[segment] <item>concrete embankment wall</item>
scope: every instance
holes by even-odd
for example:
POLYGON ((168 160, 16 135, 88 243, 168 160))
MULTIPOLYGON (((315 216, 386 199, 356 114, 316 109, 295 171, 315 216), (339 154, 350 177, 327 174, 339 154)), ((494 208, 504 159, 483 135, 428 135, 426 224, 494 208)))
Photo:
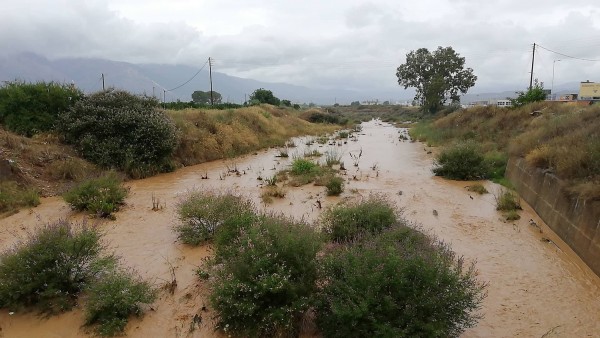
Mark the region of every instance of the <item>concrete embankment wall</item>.
POLYGON ((531 205, 544 222, 574 250, 579 256, 596 274, 600 276, 600 201, 587 201, 577 198, 573 198, 568 195, 563 182, 551 173, 546 173, 541 169, 529 167, 522 158, 511 158, 507 166, 506 176, 512 182, 523 199, 531 205))

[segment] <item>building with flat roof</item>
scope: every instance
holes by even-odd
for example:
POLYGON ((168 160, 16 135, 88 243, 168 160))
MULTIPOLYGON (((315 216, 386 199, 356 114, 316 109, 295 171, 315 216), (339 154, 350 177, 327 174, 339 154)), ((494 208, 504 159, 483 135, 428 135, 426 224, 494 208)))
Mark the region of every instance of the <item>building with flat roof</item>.
POLYGON ((593 82, 588 81, 584 82, 581 82, 580 85, 579 97, 577 98, 580 100, 600 100, 600 83, 595 83, 593 82))

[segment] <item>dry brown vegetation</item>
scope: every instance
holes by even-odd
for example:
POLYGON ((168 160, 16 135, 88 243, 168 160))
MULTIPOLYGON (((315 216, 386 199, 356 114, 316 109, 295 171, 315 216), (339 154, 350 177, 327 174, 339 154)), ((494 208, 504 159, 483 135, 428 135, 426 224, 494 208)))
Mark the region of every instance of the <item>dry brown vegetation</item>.
POLYGON ((11 174, 3 178, 26 186, 33 187, 39 190, 42 196, 50 196, 62 193, 72 186, 73 181, 78 181, 98 173, 95 166, 77 156, 76 152, 69 146, 64 145, 59 142, 58 138, 50 134, 38 135, 32 138, 23 137, 7 131, 0 127, 0 154, 3 160, 11 161, 11 174))
POLYGON ((263 105, 236 109, 224 110, 190 109, 168 112, 181 132, 180 141, 174 155, 175 162, 186 166, 208 161, 235 156, 266 147, 283 146, 290 137, 302 135, 313 135, 331 132, 337 128, 333 125, 313 124, 302 119, 292 110, 274 107, 269 105, 263 105))
POLYGON ((438 119, 428 125, 422 125, 413 130, 413 136, 420 140, 424 140, 433 145, 439 145, 451 140, 464 140, 473 139, 480 145, 481 151, 487 154, 494 152, 515 156, 524 157, 530 165, 548 170, 569 183, 572 192, 588 199, 600 199, 600 104, 587 107, 574 104, 556 104, 539 102, 516 109, 509 109, 490 107, 479 107, 460 110, 438 119))

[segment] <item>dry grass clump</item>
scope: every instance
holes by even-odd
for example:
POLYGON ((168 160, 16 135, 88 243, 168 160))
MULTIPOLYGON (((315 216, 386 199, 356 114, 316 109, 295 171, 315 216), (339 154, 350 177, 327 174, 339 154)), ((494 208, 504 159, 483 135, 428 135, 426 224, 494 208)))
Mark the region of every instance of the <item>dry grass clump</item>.
POLYGON ((488 193, 488 190, 480 183, 476 183, 466 187, 467 190, 481 195, 484 194, 488 193))
POLYGON ((227 110, 191 109, 168 112, 181 132, 179 144, 175 151, 174 161, 182 165, 189 165, 244 154, 261 148, 277 146, 283 146, 288 139, 295 136, 332 132, 337 127, 329 125, 321 125, 313 124, 301 119, 291 111, 266 105, 227 110))
POLYGON ((261 200, 266 204, 272 203, 274 198, 278 198, 281 199, 285 198, 286 194, 286 192, 284 188, 274 185, 273 186, 269 186, 265 187, 260 196, 261 200))

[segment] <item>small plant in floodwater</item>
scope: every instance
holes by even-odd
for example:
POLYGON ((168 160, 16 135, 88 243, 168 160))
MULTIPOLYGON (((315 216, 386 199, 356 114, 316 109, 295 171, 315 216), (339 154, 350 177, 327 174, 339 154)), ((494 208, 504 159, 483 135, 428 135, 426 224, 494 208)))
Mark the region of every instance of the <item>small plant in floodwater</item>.
POLYGON ((304 175, 309 174, 313 172, 318 169, 318 165, 315 163, 311 161, 303 159, 296 159, 292 164, 291 173, 294 175, 304 175))
POLYGON ((118 211, 129 191, 121 185, 121 180, 116 174, 111 172, 105 176, 88 180, 83 182, 64 194, 65 201, 71 205, 73 209, 81 211, 85 210, 101 217, 110 217, 113 212, 118 211))
POLYGON ((348 131, 340 131, 338 134, 338 138, 343 139, 347 139, 349 135, 348 131))
POLYGON ((360 166, 359 165, 360 158, 362 157, 362 151, 363 153, 362 147, 358 153, 358 154, 350 152, 349 154, 350 156, 353 160, 353 165, 356 167, 360 166))
POLYGON ((398 216, 395 206, 385 197, 381 195, 372 195, 365 199, 357 202, 344 203, 337 205, 325 211, 321 218, 321 223, 325 233, 329 235, 331 239, 337 242, 349 242, 357 238, 366 233, 378 233, 391 226, 397 222, 398 216))
POLYGON ((287 158, 289 157, 289 152, 287 148, 283 149, 280 149, 278 155, 277 153, 276 157, 287 158))
POLYGON ((521 210, 520 199, 516 192, 509 190, 505 189, 501 189, 497 195, 495 195, 496 205, 496 209, 500 211, 510 211, 521 210))
POLYGON ((336 164, 340 164, 341 162, 342 154, 336 150, 335 149, 331 149, 325 152, 325 162, 328 167, 330 167, 336 164))
POLYGON ((511 211, 507 211, 504 215, 507 221, 512 221, 519 220, 521 217, 517 211, 518 210, 509 210, 511 211))
POLYGON ((276 186, 277 180, 277 175, 274 175, 274 176, 267 178, 264 179, 264 183, 265 182, 267 186, 276 186))
POLYGON ((93 326, 97 334, 101 336, 114 336, 122 333, 131 315, 141 316, 143 312, 140 304, 148 304, 153 302, 156 298, 156 290, 154 290, 149 282, 144 280, 132 271, 115 270, 103 275, 101 279, 91 285, 87 291, 88 298, 85 304, 86 314, 85 321, 85 325, 93 326))
POLYGON ((303 156, 306 157, 319 157, 323 155, 323 154, 319 152, 319 151, 315 149, 313 150, 307 149, 306 151, 305 149, 303 156))
POLYGON ((275 186, 270 186, 266 188, 265 188, 261 194, 261 200, 266 204, 271 203, 273 202, 273 198, 278 198, 282 199, 286 196, 286 192, 283 188, 275 186))
POLYGON ((327 190, 327 195, 330 196, 338 196, 343 192, 344 188, 344 181, 341 177, 335 176, 331 176, 327 181, 325 185, 327 190))
POLYGON ((177 211, 179 220, 179 224, 175 226, 175 230, 183 243, 194 245, 198 245, 214 239, 218 241, 221 240, 228 240, 235 237, 240 230, 250 225, 254 220, 254 206, 249 202, 237 196, 231 195, 221 195, 208 192, 203 192, 194 190, 187 193, 177 205, 177 211))
POLYGON ((472 185, 466 186, 466 189, 471 192, 474 192, 481 195, 484 194, 488 193, 487 189, 480 183, 477 183, 472 185))

